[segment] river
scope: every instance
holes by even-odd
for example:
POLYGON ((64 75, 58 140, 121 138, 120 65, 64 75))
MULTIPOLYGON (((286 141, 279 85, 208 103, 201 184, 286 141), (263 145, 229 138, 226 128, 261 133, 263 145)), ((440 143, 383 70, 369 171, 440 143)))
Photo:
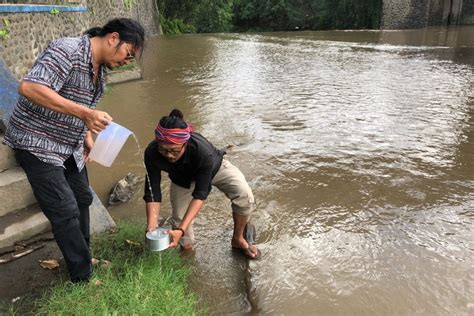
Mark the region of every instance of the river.
MULTIPOLYGON (((474 75, 474 26, 398 31, 345 31, 161 36, 150 39, 142 61, 144 72, 143 80, 115 85, 98 107, 110 113, 116 122, 133 130, 144 148, 153 138, 153 129, 159 119, 174 107, 180 108, 196 130, 220 147, 231 146, 226 157, 242 170, 254 191, 257 207, 252 217, 263 259, 249 262, 231 251, 230 240, 232 231, 231 208, 225 197, 215 189, 195 223, 197 241, 194 253, 186 256, 186 263, 192 270, 191 287, 211 314, 334 315, 408 315, 417 313, 427 315, 472 315, 474 311, 474 75)), ((142 161, 131 137, 112 167, 106 168, 93 163, 89 167, 91 183, 104 202, 112 185, 129 171, 144 177, 142 161)), ((142 218, 145 228, 144 205, 139 191, 129 204, 108 208, 116 220, 142 218)), ((169 199, 165 196, 162 214, 170 214, 169 199)))

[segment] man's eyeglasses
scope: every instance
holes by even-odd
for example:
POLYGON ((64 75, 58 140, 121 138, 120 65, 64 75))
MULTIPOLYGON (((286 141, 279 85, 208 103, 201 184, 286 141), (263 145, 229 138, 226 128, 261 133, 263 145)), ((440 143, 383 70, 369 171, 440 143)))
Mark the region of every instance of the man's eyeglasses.
POLYGON ((128 47, 126 45, 125 47, 127 51, 127 56, 124 58, 129 61, 134 59, 135 57, 130 51, 128 47))
POLYGON ((159 146, 158 147, 158 152, 163 153, 161 154, 165 154, 178 155, 182 151, 185 145, 184 143, 183 146, 179 149, 166 149, 159 146))

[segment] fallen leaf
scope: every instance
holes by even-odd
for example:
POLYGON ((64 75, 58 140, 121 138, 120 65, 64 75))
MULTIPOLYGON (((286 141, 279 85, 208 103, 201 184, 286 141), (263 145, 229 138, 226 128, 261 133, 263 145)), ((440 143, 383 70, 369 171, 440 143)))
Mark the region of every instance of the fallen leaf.
POLYGON ((108 268, 109 268, 113 265, 112 264, 110 261, 106 260, 102 260, 100 261, 101 263, 101 267, 108 268))
POLYGON ((127 244, 131 245, 132 246, 140 246, 142 245, 138 242, 130 240, 126 240, 127 244))
POLYGON ((97 286, 99 286, 104 284, 101 280, 97 279, 94 281, 94 285, 97 286))
POLYGON ((58 260, 52 259, 48 260, 39 260, 39 263, 42 268, 47 269, 54 269, 59 267, 59 263, 58 260))
POLYGON ((95 266, 100 262, 100 260, 95 258, 92 258, 91 261, 92 265, 95 266))

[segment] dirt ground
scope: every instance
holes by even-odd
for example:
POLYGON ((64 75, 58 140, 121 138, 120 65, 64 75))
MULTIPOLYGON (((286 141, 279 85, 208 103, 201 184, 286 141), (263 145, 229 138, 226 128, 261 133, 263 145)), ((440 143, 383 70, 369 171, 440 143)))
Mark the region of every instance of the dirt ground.
MULTIPOLYGON (((5 314, 11 305, 22 314, 27 314, 32 309, 32 303, 44 290, 48 289, 52 282, 59 280, 69 278, 63 257, 56 243, 52 238, 52 234, 50 233, 36 237, 37 242, 29 245, 39 246, 44 245, 43 247, 27 255, 6 263, 0 263, 0 314, 5 314), (40 260, 48 260, 55 259, 59 261, 59 267, 51 270, 42 268, 39 263, 40 260)), ((7 257, 11 254, 4 254, 1 258, 7 257)), ((32 242, 32 240, 26 242, 32 242)))

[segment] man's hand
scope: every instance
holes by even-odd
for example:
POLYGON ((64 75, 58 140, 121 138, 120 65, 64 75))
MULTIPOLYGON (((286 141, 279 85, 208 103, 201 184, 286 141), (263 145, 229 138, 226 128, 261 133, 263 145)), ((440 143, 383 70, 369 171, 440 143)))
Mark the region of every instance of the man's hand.
POLYGON ((91 110, 84 116, 83 120, 90 131, 96 134, 97 134, 103 130, 113 119, 107 112, 96 110, 91 110))
POLYGON ((180 240, 183 236, 183 231, 181 230, 169 230, 167 231, 171 238, 171 242, 169 246, 169 248, 173 248, 177 246, 178 245, 180 240))
POLYGON ((84 141, 84 158, 85 162, 89 162, 90 160, 90 159, 89 155, 94 145, 94 141, 92 135, 92 134, 89 130, 86 134, 84 141))
POLYGON ((34 103, 53 111, 74 116, 84 121, 89 130, 96 134, 103 130, 112 120, 112 117, 106 112, 94 110, 74 102, 60 95, 52 89, 44 85, 38 83, 21 80, 18 89, 19 94, 27 98, 34 103))

